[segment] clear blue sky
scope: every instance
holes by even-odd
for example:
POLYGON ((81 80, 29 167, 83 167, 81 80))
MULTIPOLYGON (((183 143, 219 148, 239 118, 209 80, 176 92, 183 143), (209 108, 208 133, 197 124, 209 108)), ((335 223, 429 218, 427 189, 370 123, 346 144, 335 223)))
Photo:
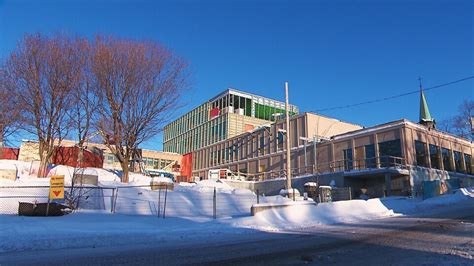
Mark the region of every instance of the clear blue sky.
MULTIPOLYGON (((183 100, 186 105, 178 113, 184 113, 225 89, 231 87, 282 100, 284 96, 283 83, 287 80, 290 84, 290 101, 299 106, 301 111, 309 111, 374 99, 417 89, 419 76, 423 77, 426 87, 465 77, 474 74, 474 45, 473 41, 474 6, 472 1, 374 1, 199 1, 84 1, 0 1, 0 57, 6 57, 25 33, 41 32, 50 33, 62 31, 91 37, 98 33, 127 38, 158 40, 189 61, 192 71, 192 87, 183 100)), ((327 115, 366 126, 403 118, 418 121, 419 97, 415 95, 379 103, 323 113, 327 115)), ((466 98, 473 98, 473 80, 430 91, 426 95, 433 116, 438 120, 454 115, 459 104, 466 98)), ((161 150, 161 135, 143 145, 161 150)))

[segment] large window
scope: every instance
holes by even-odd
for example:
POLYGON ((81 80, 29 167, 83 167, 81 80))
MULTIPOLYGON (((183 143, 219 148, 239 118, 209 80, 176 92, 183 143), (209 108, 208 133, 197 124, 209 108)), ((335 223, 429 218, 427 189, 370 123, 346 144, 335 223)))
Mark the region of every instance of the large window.
POLYGON ((472 167, 472 159, 471 155, 467 154, 464 154, 465 165, 466 169, 466 173, 471 174, 473 174, 472 167))
POLYGON ((462 153, 457 151, 453 151, 454 155, 455 168, 456 172, 464 172, 462 160, 462 153))
POLYGON ((378 143, 379 149, 380 162, 382 167, 384 167, 393 166, 394 158, 390 158, 393 157, 401 157, 401 146, 400 139, 396 139, 396 140, 387 141, 378 143))
POLYGON ((416 165, 424 167, 428 167, 428 159, 426 147, 426 143, 419 141, 416 140, 415 143, 416 161, 416 165))
POLYGON ((439 146, 438 146, 431 144, 429 146, 430 156, 431 166, 432 168, 441 169, 440 157, 441 155, 439 146))
POLYGON ((452 165, 451 162, 451 150, 450 150, 446 148, 443 148, 441 149, 442 153, 442 158, 443 162, 444 170, 449 171, 453 171, 452 165))
POLYGON ((346 149, 343 151, 344 155, 344 170, 348 171, 353 169, 353 156, 352 149, 346 149))
POLYGON ((375 145, 373 144, 369 144, 371 145, 365 145, 365 155, 366 167, 369 168, 376 168, 376 164, 375 145))

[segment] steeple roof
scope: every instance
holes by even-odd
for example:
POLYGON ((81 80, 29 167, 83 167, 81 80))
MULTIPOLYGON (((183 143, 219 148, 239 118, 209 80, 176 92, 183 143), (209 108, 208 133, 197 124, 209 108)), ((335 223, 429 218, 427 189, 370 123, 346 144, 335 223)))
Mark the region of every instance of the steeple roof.
POLYGON ((433 122, 428 106, 422 87, 420 87, 420 111, 419 115, 420 123, 423 122, 433 122))

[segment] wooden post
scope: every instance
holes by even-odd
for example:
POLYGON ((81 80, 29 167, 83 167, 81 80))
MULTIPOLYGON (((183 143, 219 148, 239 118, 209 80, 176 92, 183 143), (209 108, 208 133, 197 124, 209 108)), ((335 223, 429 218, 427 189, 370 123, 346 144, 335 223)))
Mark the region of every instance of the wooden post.
POLYGON ((165 188, 165 197, 164 204, 163 215, 163 219, 165 219, 166 204, 167 202, 167 194, 168 188, 167 190, 168 185, 166 183, 165 188))

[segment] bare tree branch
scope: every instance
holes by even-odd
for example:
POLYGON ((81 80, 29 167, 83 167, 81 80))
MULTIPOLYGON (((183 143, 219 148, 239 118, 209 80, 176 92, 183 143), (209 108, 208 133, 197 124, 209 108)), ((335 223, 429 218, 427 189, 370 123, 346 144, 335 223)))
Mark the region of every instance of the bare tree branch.
POLYGON ((42 177, 46 175, 47 166, 54 151, 55 139, 60 141, 67 133, 70 123, 69 119, 73 101, 72 91, 78 84, 81 70, 80 57, 76 48, 77 40, 69 38, 63 35, 56 35, 52 37, 47 37, 40 34, 25 35, 24 39, 12 53, 5 63, 4 72, 6 83, 10 85, 12 93, 18 99, 18 103, 22 108, 21 112, 24 125, 21 129, 37 136, 39 144, 40 168, 38 176, 42 177))
POLYGON ((100 131, 108 148, 114 153, 121 165, 124 173, 122 181, 128 182, 129 163, 132 158, 132 154, 141 143, 161 132, 169 113, 176 108, 181 94, 186 85, 188 75, 186 63, 168 50, 156 43, 125 40, 119 40, 111 38, 97 37, 94 44, 93 71, 97 82, 94 87, 96 96, 102 104, 99 106, 96 126, 100 131))
POLYGON ((458 108, 458 115, 455 116, 442 121, 439 123, 437 125, 439 129, 456 135, 467 139, 474 140, 474 138, 471 132, 471 116, 474 112, 474 100, 464 100, 462 104, 458 108))

